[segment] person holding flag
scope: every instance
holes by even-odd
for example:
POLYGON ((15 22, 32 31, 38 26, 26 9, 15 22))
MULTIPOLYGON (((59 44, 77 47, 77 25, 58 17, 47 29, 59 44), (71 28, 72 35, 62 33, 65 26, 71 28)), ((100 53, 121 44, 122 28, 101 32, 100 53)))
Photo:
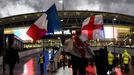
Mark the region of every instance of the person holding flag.
POLYGON ((70 53, 71 57, 72 65, 73 75, 78 75, 77 72, 81 75, 86 75, 86 67, 88 64, 88 58, 92 58, 94 55, 93 51, 91 50, 86 42, 82 42, 80 38, 79 37, 81 33, 81 31, 80 30, 76 30, 76 32, 73 37, 65 41, 64 48, 65 51, 70 53), (90 52, 87 52, 88 51, 90 52))
POLYGON ((77 71, 78 71, 80 75, 86 75, 86 67, 88 64, 88 59, 94 57, 94 53, 90 48, 90 47, 86 41, 89 40, 99 39, 103 40, 104 39, 103 28, 103 19, 101 15, 95 15, 97 16, 93 16, 89 17, 83 21, 83 26, 82 24, 81 32, 80 30, 76 30, 76 32, 72 38, 66 40, 64 46, 64 51, 68 52, 69 53, 70 53, 72 61, 72 65, 73 75, 77 75, 77 71))

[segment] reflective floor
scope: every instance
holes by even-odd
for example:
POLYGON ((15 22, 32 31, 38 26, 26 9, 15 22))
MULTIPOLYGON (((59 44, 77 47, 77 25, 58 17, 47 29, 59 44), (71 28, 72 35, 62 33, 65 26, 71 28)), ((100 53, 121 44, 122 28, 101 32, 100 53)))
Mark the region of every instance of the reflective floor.
MULTIPOLYGON (((40 67, 38 62, 39 58, 39 54, 40 56, 39 52, 38 54, 31 55, 23 58, 21 60, 20 58, 20 62, 18 65, 17 63, 14 69, 14 75, 40 75, 40 67)), ((46 73, 46 66, 48 63, 49 59, 48 55, 49 56, 47 52, 44 52, 45 58, 46 59, 44 69, 45 67, 44 71, 44 75, 48 75, 46 73)), ((0 75, 8 75, 9 74, 9 70, 8 65, 6 65, 6 69, 5 73, 3 73, 2 66, 0 66, 1 70, 0 68, 0 75)))
MULTIPOLYGON (((38 63, 39 58, 39 54, 35 54, 30 56, 25 57, 21 59, 19 64, 16 64, 14 71, 14 75, 72 75, 72 69, 67 67, 67 65, 64 70, 63 67, 59 68, 56 72, 47 72, 46 69, 46 65, 47 65, 49 60, 49 56, 47 52, 45 54, 45 60, 46 58, 45 65, 44 74, 40 74, 40 67, 38 63)), ((0 66, 0 75, 9 75, 9 70, 7 65, 6 64, 6 69, 5 73, 3 73, 2 66, 0 66)), ((122 74, 119 73, 118 75, 134 75, 134 70, 133 72, 134 66, 131 66, 131 72, 127 73, 120 73, 122 74)), ((118 68, 117 70, 119 72, 120 72, 118 68)))

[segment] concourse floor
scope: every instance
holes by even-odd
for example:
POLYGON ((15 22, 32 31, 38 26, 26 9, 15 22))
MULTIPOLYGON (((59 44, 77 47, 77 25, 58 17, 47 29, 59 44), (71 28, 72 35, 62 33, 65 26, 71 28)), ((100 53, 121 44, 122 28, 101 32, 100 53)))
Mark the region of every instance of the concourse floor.
MULTIPOLYGON (((38 62, 39 56, 39 52, 38 54, 30 55, 21 59, 19 64, 16 64, 15 68, 14 69, 14 75, 72 75, 72 69, 67 67, 67 65, 64 69, 63 67, 59 68, 56 72, 47 72, 46 69, 46 65, 48 64, 48 59, 49 61, 48 56, 45 56, 45 58, 47 61, 45 61, 45 65, 44 68, 45 66, 44 73, 45 74, 40 74, 40 71, 38 62)), ((9 70, 7 65, 6 64, 6 69, 5 73, 3 73, 2 66, 1 64, 0 67, 0 75, 9 75, 9 70)), ((133 72, 134 66, 131 66, 131 71, 128 73, 123 73, 120 75, 134 75, 134 70, 133 72)))

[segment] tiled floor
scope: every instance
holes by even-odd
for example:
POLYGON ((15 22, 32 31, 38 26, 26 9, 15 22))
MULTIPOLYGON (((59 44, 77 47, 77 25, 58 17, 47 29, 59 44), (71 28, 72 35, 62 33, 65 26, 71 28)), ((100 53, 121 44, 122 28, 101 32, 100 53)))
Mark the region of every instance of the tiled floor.
MULTIPOLYGON (((16 64, 14 71, 14 75, 40 75, 39 66, 38 62, 39 56, 39 54, 35 54, 27 57, 22 58, 19 64, 16 64)), ((44 68, 45 66, 44 73, 44 74, 41 74, 43 75, 72 75, 72 69, 67 67, 67 65, 64 70, 63 67, 60 68, 56 71, 58 72, 47 72, 46 69, 46 65, 48 64, 48 59, 49 61, 47 51, 45 55, 47 56, 45 58, 47 61, 45 61, 45 65, 44 68)), ((3 73, 2 68, 2 66, 0 66, 0 75, 8 75, 9 70, 8 67, 9 66, 6 66, 6 70, 5 73, 3 73)), ((125 73, 127 74, 123 73, 120 75, 134 75, 134 70, 133 72, 134 67, 131 67, 131 72, 129 73, 125 73)))

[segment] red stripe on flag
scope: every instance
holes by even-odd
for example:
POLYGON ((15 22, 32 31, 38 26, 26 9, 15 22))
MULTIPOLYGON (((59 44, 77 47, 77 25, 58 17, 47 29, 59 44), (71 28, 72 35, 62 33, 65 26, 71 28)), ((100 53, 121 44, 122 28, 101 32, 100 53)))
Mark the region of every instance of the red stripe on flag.
POLYGON ((42 29, 38 28, 35 24, 32 24, 28 30, 27 33, 34 41, 38 40, 42 37, 44 36, 47 31, 46 29, 42 29))
POLYGON ((88 39, 93 39, 93 38, 92 34, 93 36, 94 24, 95 16, 91 16, 93 17, 90 17, 89 23, 82 28, 82 30, 88 30, 88 39))
POLYGON ((104 29, 103 24, 94 24, 94 28, 92 29, 99 29, 104 30, 103 27, 104 29))

